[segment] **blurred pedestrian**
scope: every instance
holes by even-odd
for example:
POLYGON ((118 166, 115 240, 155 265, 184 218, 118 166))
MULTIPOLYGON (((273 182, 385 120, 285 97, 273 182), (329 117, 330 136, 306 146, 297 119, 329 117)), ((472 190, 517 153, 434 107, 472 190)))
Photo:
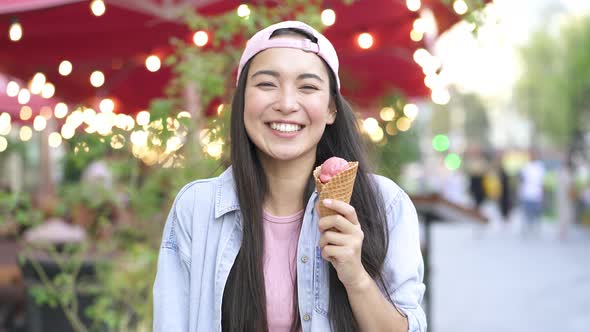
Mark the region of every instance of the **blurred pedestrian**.
POLYGON ((530 230, 534 227, 538 227, 542 215, 543 209, 544 189, 543 182, 545 174, 545 168, 541 160, 538 159, 536 151, 531 154, 531 160, 524 166, 520 172, 519 196, 520 204, 524 217, 523 227, 530 230))

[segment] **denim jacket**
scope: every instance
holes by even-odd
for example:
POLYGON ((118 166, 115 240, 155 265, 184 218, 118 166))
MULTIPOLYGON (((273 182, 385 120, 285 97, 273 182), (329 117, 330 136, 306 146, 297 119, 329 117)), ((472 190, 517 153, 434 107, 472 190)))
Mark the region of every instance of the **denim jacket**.
MULTIPOLYGON (((242 231, 238 202, 231 167, 218 177, 194 181, 185 186, 177 195, 166 222, 159 254, 157 273, 153 290, 154 306, 154 332, 184 331, 197 332, 221 331, 221 309, 225 283, 241 245, 242 231)), ((385 201, 390 242, 384 263, 383 274, 395 305, 407 316, 409 323, 409 332, 426 332, 426 316, 420 305, 425 289, 423 282, 423 262, 420 249, 418 220, 414 206, 407 195, 393 182, 385 177, 373 175, 385 201)), ((318 243, 320 236, 317 224, 318 214, 314 207, 318 196, 316 191, 311 196, 305 210, 297 251, 297 274, 298 300, 303 332, 320 332, 331 331, 327 314, 329 301, 328 263, 322 258, 318 243)))

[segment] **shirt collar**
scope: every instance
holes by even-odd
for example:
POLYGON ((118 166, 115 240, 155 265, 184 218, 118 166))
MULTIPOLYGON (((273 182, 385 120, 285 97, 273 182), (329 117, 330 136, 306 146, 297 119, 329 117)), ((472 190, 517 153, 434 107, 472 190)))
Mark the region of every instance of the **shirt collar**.
POLYGON ((215 218, 218 218, 227 213, 233 211, 239 210, 239 203, 237 197, 235 186, 235 182, 233 176, 232 167, 230 166, 220 175, 216 192, 215 203, 215 218))

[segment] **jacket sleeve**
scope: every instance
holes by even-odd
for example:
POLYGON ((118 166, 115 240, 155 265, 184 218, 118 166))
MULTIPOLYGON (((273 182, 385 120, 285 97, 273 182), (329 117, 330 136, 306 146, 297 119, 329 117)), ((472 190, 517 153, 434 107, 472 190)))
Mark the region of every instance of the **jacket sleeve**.
POLYGON ((421 306, 422 299, 426 288, 423 283, 424 267, 420 246, 418 217, 414 206, 407 194, 400 189, 386 209, 389 234, 389 242, 387 254, 384 265, 384 277, 392 303, 408 318, 409 332, 426 332, 427 328, 426 316, 421 306))
POLYGON ((191 235, 190 228, 192 221, 192 212, 194 204, 194 193, 185 186, 178 195, 170 211, 165 225, 158 258, 157 272, 153 288, 153 332, 188 331, 189 315, 188 317, 189 303, 190 257, 189 252, 191 235))

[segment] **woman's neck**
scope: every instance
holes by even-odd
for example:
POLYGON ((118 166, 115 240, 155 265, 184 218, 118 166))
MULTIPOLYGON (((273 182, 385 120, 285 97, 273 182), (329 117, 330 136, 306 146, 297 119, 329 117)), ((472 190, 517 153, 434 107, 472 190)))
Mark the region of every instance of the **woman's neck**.
POLYGON ((268 191, 264 200, 263 207, 270 215, 279 216, 291 215, 303 209, 306 202, 303 202, 303 195, 315 162, 315 155, 313 160, 283 161, 269 160, 261 157, 261 161, 266 174, 268 186, 268 191))

